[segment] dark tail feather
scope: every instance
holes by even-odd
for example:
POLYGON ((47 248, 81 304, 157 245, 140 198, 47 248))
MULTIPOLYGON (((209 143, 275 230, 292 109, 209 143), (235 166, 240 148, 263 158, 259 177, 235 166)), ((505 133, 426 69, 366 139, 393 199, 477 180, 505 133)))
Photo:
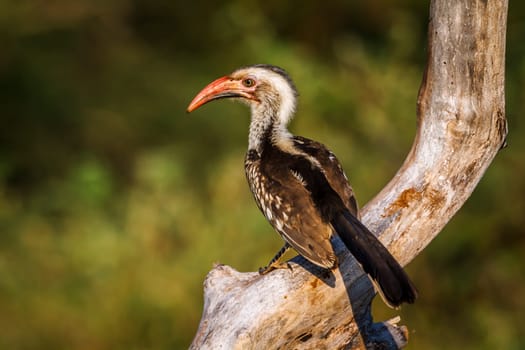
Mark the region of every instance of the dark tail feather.
POLYGON ((417 296, 417 291, 404 270, 384 246, 359 220, 349 213, 345 212, 337 217, 332 221, 332 225, 346 246, 352 254, 362 266, 365 272, 368 273, 377 286, 384 301, 391 307, 397 307, 404 302, 413 303, 417 296))

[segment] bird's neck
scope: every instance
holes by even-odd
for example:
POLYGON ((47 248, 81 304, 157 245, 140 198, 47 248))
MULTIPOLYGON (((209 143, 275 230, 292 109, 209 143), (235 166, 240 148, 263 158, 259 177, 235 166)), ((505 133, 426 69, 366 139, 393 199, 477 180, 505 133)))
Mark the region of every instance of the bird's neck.
POLYGON ((252 114, 249 132, 249 141, 248 150, 254 150, 261 154, 267 145, 272 145, 280 148, 284 150, 293 146, 292 135, 287 128, 287 123, 290 117, 283 118, 283 116, 278 113, 282 111, 276 111, 266 108, 260 108, 254 107, 252 110, 252 114))

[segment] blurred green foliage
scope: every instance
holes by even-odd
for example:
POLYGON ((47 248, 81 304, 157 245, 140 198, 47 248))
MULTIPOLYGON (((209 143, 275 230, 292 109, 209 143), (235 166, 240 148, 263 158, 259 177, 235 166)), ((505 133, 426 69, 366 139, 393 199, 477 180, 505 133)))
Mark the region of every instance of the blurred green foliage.
MULTIPOLYGON (((300 91, 299 116, 292 125, 293 132, 322 141, 335 151, 349 173, 362 205, 392 177, 409 150, 415 130, 415 101, 425 61, 428 3, 415 0, 374 0, 351 5, 344 1, 295 3, 272 0, 262 1, 182 2, 131 0, 106 1, 6 1, 0 2, 0 102, 1 108, 0 149, 0 349, 184 349, 190 344, 202 312, 202 281, 214 262, 226 263, 244 271, 252 271, 266 263, 282 244, 253 203, 244 179, 243 162, 249 116, 245 107, 227 103, 212 104, 189 116, 184 111, 191 98, 209 81, 247 63, 273 63, 288 69, 300 91)), ((438 237, 408 268, 422 294, 416 305, 404 307, 400 314, 412 331, 409 349, 474 349, 525 349, 525 334, 522 322, 525 311, 525 200, 524 101, 525 57, 525 4, 510 1, 507 60, 507 114, 510 126, 509 147, 500 153, 467 204, 438 237)), ((375 316, 385 318, 397 314, 375 302, 375 316)))

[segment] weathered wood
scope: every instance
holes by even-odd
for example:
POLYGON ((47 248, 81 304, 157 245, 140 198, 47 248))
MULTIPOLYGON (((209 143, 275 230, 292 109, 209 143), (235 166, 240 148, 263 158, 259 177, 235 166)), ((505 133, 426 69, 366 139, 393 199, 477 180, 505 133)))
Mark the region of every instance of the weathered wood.
MULTIPOLYGON (((504 142, 506 135, 504 100, 504 68, 507 1, 459 0, 437 0, 430 2, 429 53, 427 67, 418 96, 418 130, 413 146, 402 167, 390 182, 362 211, 362 220, 382 241, 402 264, 406 264, 425 248, 468 198, 504 142)), ((341 263, 340 269, 331 272, 323 271, 299 257, 292 260, 292 270, 278 270, 262 277, 257 273, 240 273, 227 266, 217 265, 208 275, 204 284, 205 300, 203 316, 191 349, 362 349, 366 348, 399 349, 407 344, 407 329, 391 321, 373 324, 369 306, 374 295, 373 286, 339 240, 334 240, 341 263)))

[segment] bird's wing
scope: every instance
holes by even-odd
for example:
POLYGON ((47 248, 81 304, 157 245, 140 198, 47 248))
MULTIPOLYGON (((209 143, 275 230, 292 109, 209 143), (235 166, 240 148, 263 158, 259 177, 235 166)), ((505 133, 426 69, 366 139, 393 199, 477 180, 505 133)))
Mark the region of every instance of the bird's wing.
POLYGON ((322 144, 316 141, 299 136, 294 136, 294 146, 298 149, 316 159, 319 163, 330 186, 339 196, 350 213, 359 219, 359 214, 358 205, 352 188, 349 183, 348 179, 340 163, 335 155, 322 144))
POLYGON ((295 166, 295 162, 289 162, 284 161, 278 166, 273 166, 269 169, 263 169, 266 178, 267 189, 272 207, 267 210, 261 206, 262 211, 274 227, 297 252, 315 264, 328 268, 334 267, 337 261, 330 239, 332 232, 331 224, 324 219, 316 206, 307 187, 308 176, 303 173, 295 166))
POLYGON ((352 190, 342 169, 334 154, 320 143, 303 138, 295 137, 295 141, 299 149, 316 159, 319 163, 329 185, 323 185, 323 179, 314 180, 317 186, 324 187, 327 194, 316 201, 321 207, 337 207, 338 197, 330 195, 331 189, 335 191, 348 211, 331 211, 328 217, 338 235, 352 254, 362 266, 376 284, 381 295, 387 304, 393 307, 397 307, 403 302, 413 303, 417 296, 417 291, 404 270, 376 236, 369 231, 367 227, 360 222, 357 215, 357 205, 352 190))

